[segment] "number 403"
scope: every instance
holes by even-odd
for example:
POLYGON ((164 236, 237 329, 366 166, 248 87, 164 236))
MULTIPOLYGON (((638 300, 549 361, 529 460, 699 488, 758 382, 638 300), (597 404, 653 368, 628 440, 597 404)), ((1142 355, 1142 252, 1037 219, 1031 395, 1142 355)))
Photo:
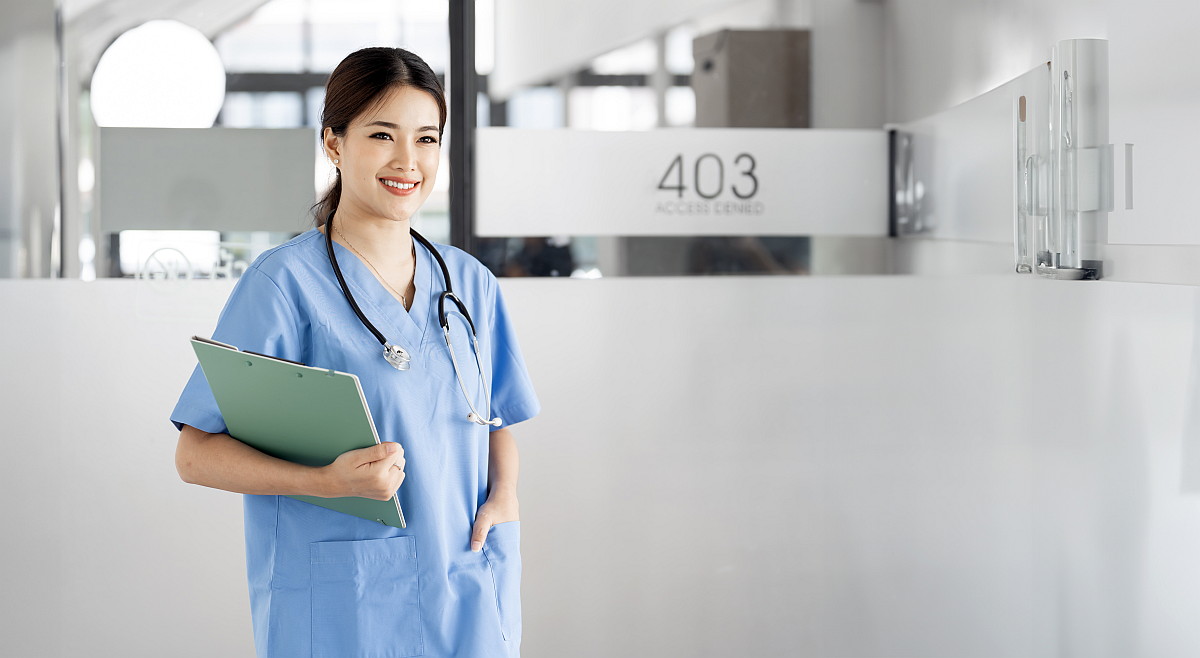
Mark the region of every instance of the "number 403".
MULTIPOLYGON (((714 199, 724 192, 726 180, 725 164, 721 157, 712 153, 705 153, 695 159, 692 169, 692 178, 694 189, 697 195, 705 199, 714 199)), ((729 189, 738 199, 750 199, 758 192, 759 182, 755 174, 756 160, 750 153, 740 153, 733 160, 733 181, 729 189)), ((685 179, 685 166, 684 157, 681 153, 674 158, 658 184, 658 189, 677 192, 678 198, 682 198, 688 188, 685 179)))

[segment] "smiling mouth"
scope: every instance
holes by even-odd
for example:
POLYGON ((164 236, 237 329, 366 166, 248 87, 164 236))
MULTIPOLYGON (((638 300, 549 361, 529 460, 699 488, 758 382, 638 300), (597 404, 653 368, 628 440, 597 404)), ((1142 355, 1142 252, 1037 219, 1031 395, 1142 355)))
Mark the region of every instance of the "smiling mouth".
POLYGON ((403 191, 410 190, 416 187, 419 183, 403 183, 385 179, 379 179, 386 186, 403 191))

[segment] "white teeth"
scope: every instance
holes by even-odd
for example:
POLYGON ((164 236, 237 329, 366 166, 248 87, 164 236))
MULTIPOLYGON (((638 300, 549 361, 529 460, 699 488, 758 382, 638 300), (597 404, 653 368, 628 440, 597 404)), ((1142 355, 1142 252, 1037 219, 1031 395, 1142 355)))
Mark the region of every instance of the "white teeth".
POLYGON ((414 183, 399 183, 385 179, 381 179, 384 184, 388 186, 403 190, 406 190, 414 188, 416 184, 414 183))

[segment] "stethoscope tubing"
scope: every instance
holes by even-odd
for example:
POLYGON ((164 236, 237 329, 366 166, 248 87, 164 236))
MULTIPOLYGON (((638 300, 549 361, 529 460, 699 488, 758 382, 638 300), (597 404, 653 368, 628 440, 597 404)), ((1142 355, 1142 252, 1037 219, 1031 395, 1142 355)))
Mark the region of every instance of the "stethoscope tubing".
POLYGON ((327 219, 325 232, 327 253, 337 280, 343 292, 353 311, 363 324, 383 346, 387 347, 387 340, 366 317, 350 292, 341 270, 337 263, 331 235, 332 231, 332 220, 333 214, 332 211, 327 219))
MULTIPOLYGON (((449 329, 448 321, 445 311, 445 300, 450 298, 469 325, 473 337, 476 336, 476 329, 470 314, 465 305, 454 293, 448 267, 443 258, 433 244, 410 226, 410 235, 430 253, 440 268, 446 288, 439 298, 438 310, 439 324, 443 329, 449 329)), ((327 253, 340 287, 356 315, 382 345, 387 345, 387 340, 367 318, 351 294, 337 261, 332 241, 332 226, 334 211, 331 211, 326 220, 325 238, 327 253)))
MULTIPOLYGON (((473 351, 484 393, 488 403, 488 416, 490 416, 490 388, 483 373, 482 361, 479 354, 478 341, 475 325, 466 306, 453 291, 450 275, 445 261, 431 242, 410 226, 410 235, 430 252, 441 271, 446 289, 440 294, 438 302, 438 316, 457 381, 470 410, 468 419, 477 424, 499 426, 503 421, 499 418, 490 419, 479 414, 469 396, 461 375, 450 338, 449 321, 445 307, 447 298, 453 303, 470 329, 473 351)), ((374 336, 385 349, 385 359, 397 369, 408 369, 406 364, 403 368, 386 355, 390 352, 398 350, 406 361, 410 358, 402 348, 390 345, 385 337, 364 314, 352 294, 337 261, 332 239, 334 210, 327 217, 324 231, 327 254, 336 278, 345 297, 359 320, 374 336)))

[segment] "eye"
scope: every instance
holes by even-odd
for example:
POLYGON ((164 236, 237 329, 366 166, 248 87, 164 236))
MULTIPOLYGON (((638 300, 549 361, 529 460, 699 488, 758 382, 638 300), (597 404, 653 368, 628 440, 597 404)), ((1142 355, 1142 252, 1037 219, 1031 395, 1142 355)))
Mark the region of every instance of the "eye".
POLYGON ((389 140, 392 138, 389 134, 382 132, 371 135, 371 138, 377 138, 389 140))
POLYGON ((420 143, 432 144, 436 144, 438 139, 432 136, 427 135, 419 138, 420 143))

